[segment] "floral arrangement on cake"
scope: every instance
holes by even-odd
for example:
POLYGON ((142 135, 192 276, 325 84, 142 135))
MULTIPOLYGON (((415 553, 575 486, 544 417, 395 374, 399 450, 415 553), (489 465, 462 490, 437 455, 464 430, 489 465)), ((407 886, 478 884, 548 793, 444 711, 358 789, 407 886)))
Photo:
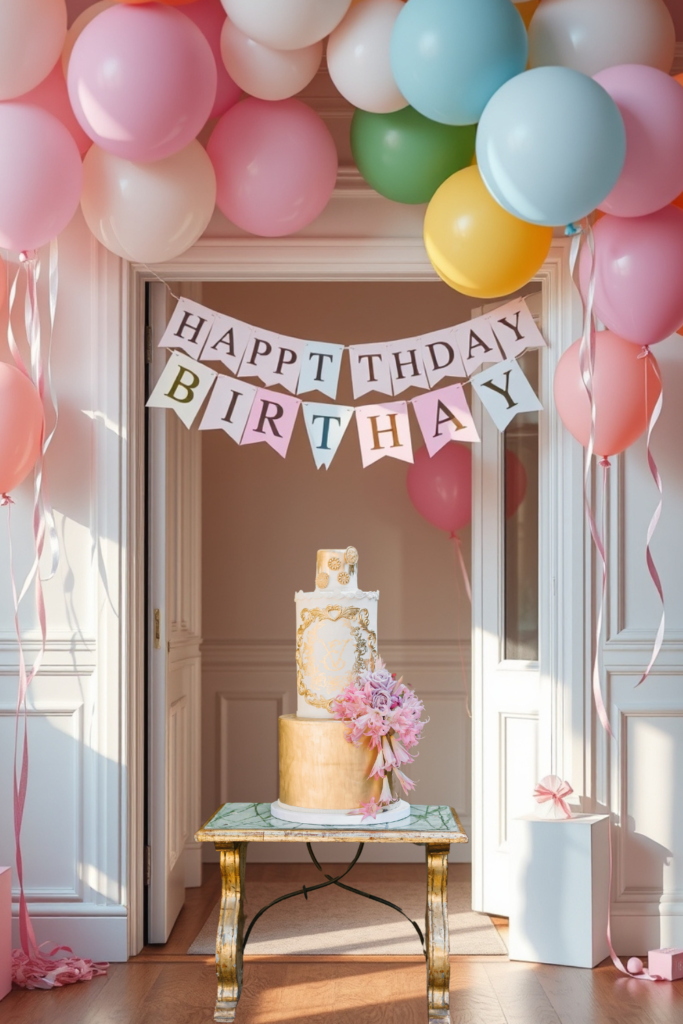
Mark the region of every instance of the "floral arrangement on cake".
POLYGON ((373 799, 361 805, 364 815, 363 820, 369 817, 376 818, 377 812, 395 800, 388 780, 392 772, 406 794, 415 787, 415 783, 404 774, 400 766, 414 762, 414 756, 408 751, 416 746, 426 722, 420 719, 425 706, 415 693, 389 670, 381 658, 377 658, 374 667, 368 667, 333 700, 332 710, 335 718, 349 723, 345 739, 358 746, 364 738, 369 739, 371 748, 377 749, 377 756, 369 777, 383 779, 382 791, 379 800, 373 799))

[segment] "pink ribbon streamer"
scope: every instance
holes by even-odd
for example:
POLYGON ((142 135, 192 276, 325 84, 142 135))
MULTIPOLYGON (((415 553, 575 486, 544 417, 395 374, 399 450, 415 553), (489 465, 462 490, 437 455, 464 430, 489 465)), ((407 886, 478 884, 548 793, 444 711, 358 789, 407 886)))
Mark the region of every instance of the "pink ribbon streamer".
POLYGON ((534 799, 540 804, 548 802, 552 802, 555 807, 559 808, 566 819, 570 819, 572 815, 571 809, 565 799, 573 793, 573 789, 568 782, 561 779, 557 776, 551 775, 543 778, 535 787, 533 795, 534 799))
MULTIPOLYGON (((73 956, 71 948, 61 946, 46 955, 37 944, 25 892, 21 836, 27 791, 29 764, 27 699, 30 684, 40 670, 46 649, 46 617, 40 565, 45 543, 46 523, 46 507, 54 530, 54 517, 44 495, 43 459, 56 428, 57 408, 48 371, 55 422, 51 434, 41 439, 41 451, 34 470, 33 526, 34 558, 21 590, 17 592, 11 529, 11 497, 0 495, 0 504, 7 507, 10 573, 19 664, 19 680, 15 721, 15 741, 13 771, 13 806, 16 868, 19 885, 19 928, 21 949, 12 951, 13 982, 22 988, 53 988, 105 974, 108 966, 73 956), (36 608, 40 631, 40 647, 29 671, 26 664, 19 615, 20 606, 30 587, 34 587, 36 608), (71 954, 56 960, 55 953, 71 954)), ((26 271, 25 321, 30 353, 30 373, 21 355, 12 326, 12 313, 16 295, 19 269, 15 275, 11 290, 8 341, 16 365, 35 385, 44 404, 45 392, 37 285, 38 275, 34 254, 23 253, 21 259, 26 271)), ((53 242, 50 253, 50 345, 57 297, 57 248, 53 242)), ((59 552, 54 531, 53 572, 56 567, 59 552)))
MULTIPOLYGON (((462 579, 471 609, 472 599, 471 585, 464 559, 461 538, 454 532, 449 535, 453 543, 462 579)), ((460 640, 457 644, 462 679, 466 697, 466 710, 468 717, 472 718, 470 703, 471 677, 468 677, 465 667, 460 640)), ((456 627, 460 636, 460 600, 456 593, 456 627)), ((471 628, 471 610, 470 612, 470 630, 471 628)))
MULTIPOLYGON (((659 500, 648 526, 646 544, 646 563, 652 580, 659 596, 662 608, 661 616, 649 662, 636 686, 638 686, 647 679, 660 652, 663 642, 665 627, 665 612, 664 595, 660 577, 651 552, 651 541, 660 519, 663 503, 663 490, 661 478, 657 465, 651 450, 651 439, 654 428, 661 414, 663 403, 663 394, 661 377, 656 362, 653 358, 647 345, 640 354, 640 358, 645 358, 649 360, 658 378, 660 386, 660 393, 650 418, 648 425, 646 444, 648 466, 659 493, 659 500)), ((646 371, 645 376, 646 390, 648 377, 646 371)))

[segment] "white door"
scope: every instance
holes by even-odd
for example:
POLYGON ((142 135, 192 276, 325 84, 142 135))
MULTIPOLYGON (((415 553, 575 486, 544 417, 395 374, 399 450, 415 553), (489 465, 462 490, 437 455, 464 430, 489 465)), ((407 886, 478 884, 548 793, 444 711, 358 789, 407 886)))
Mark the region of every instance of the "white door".
MULTIPOLYGON (((562 646, 573 619, 565 601, 571 597, 572 513, 581 522, 580 468, 557 427, 552 396, 552 380, 557 358, 573 337, 571 287, 561 258, 540 274, 543 290, 529 296, 528 304, 550 347, 529 351, 518 360, 544 406, 543 412, 518 415, 502 435, 476 400, 482 444, 474 447, 472 559, 473 620, 472 651, 473 685, 473 908, 483 912, 508 915, 508 824, 513 817, 533 811, 533 789, 541 777, 552 772, 564 775, 563 713, 567 703, 560 681, 574 654, 562 646)), ((583 565, 580 543, 577 566, 583 565)), ((581 605, 573 610, 575 624, 581 605)))
MULTIPOLYGON (((148 942, 165 943, 185 899, 185 886, 201 884, 201 850, 192 837, 199 824, 200 785, 201 627, 201 446, 197 429, 187 430, 171 410, 150 409, 148 423, 148 708, 148 840, 147 863, 148 897, 148 942)), ((148 325, 151 389, 158 378, 169 354, 157 347, 174 303, 163 284, 149 284, 148 325)))

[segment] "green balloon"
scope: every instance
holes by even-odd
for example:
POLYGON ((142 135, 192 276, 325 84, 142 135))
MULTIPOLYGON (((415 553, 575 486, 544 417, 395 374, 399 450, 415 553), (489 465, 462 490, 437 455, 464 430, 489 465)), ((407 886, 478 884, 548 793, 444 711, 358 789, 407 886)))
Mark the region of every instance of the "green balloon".
POLYGON ((476 125, 452 126, 430 120, 408 106, 396 112, 385 114, 371 113, 358 109, 354 113, 351 129, 351 149, 361 175, 379 193, 389 199, 406 204, 428 203, 437 189, 452 174, 471 164, 475 145, 476 125))

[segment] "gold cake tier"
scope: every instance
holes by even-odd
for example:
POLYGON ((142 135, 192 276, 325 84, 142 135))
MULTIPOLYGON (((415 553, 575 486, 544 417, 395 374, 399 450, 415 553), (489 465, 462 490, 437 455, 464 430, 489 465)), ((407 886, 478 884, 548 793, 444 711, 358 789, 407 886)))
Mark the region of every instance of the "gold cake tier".
POLYGON ((279 717, 279 759, 280 801, 291 806, 315 809, 350 810, 374 798, 378 800, 381 794, 382 779, 368 779, 377 755, 366 740, 357 747, 345 739, 346 723, 336 720, 299 718, 294 713, 279 717))

